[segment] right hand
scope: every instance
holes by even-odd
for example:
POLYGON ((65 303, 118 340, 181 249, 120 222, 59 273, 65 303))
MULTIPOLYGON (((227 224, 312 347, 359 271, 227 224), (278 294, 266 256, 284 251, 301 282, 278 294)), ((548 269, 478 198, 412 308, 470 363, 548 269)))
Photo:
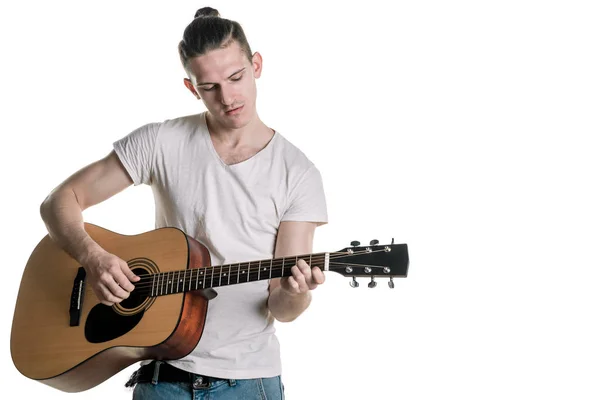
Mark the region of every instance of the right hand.
POLYGON ((129 297, 130 293, 136 287, 130 282, 137 282, 141 278, 133 273, 126 262, 115 255, 105 251, 101 251, 90 255, 83 264, 86 271, 87 279, 99 301, 103 304, 110 306, 123 300, 129 297))

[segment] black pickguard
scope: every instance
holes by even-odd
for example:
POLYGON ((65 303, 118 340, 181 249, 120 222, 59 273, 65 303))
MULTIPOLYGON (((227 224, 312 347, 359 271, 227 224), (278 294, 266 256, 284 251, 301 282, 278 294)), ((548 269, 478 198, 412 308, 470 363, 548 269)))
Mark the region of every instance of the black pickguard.
POLYGON ((119 337, 125 334, 131 330, 137 325, 144 315, 143 311, 130 316, 125 316, 117 314, 111 307, 103 304, 97 304, 90 312, 86 321, 85 328, 85 336, 88 341, 92 343, 101 343, 109 341, 119 337))

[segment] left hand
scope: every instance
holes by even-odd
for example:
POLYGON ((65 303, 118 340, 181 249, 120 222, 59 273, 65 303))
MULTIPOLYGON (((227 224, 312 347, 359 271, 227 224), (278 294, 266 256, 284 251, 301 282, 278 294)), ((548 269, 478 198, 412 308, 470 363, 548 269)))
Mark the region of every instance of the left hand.
POLYGON ((310 290, 313 290, 325 282, 325 274, 317 267, 311 268, 305 261, 301 259, 297 263, 291 270, 292 276, 281 278, 281 288, 287 293, 294 296, 306 293, 310 290))

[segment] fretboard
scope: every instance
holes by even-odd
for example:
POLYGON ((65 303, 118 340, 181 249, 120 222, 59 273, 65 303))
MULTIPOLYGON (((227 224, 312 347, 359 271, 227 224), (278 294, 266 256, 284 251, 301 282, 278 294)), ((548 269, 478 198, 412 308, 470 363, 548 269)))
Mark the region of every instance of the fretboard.
POLYGON ((301 259, 305 260, 311 267, 317 267, 323 270, 328 270, 329 253, 316 253, 306 255, 294 256, 216 266, 204 267, 142 275, 140 280, 134 284, 138 290, 142 290, 151 296, 158 296, 217 287, 290 276, 292 267, 301 259))

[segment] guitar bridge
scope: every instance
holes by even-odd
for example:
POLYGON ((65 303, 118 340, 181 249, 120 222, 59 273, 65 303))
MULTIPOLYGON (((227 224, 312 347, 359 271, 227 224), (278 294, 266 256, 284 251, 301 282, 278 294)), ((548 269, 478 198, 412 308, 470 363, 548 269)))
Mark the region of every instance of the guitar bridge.
POLYGON ((69 315, 70 313, 70 326, 79 326, 80 322, 80 318, 82 309, 84 292, 85 288, 85 280, 86 272, 84 268, 80 267, 74 280, 70 304, 69 315))

